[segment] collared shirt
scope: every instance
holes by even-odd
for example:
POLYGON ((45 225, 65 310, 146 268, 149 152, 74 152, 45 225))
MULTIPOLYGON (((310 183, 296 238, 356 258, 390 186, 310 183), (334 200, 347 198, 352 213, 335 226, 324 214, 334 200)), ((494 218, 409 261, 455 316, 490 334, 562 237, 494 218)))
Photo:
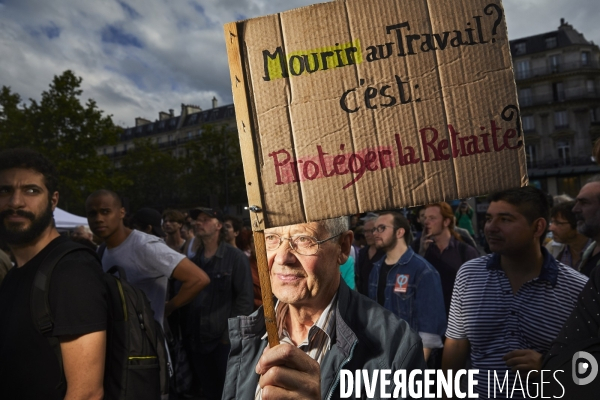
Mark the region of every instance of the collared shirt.
MULTIPOLYGON (((579 293, 588 279, 573 269, 555 260, 546 249, 542 247, 543 265, 539 276, 527 282, 514 295, 510 283, 500 264, 500 255, 493 254, 477 258, 464 264, 459 271, 456 280, 452 300, 446 337, 454 339, 468 339, 470 343, 472 368, 480 371, 474 378, 479 381, 474 390, 484 398, 487 394, 487 371, 500 371, 502 380, 508 368, 502 357, 512 350, 523 349, 531 349, 541 353, 546 352, 574 307, 579 293)), ((512 388, 516 375, 509 370, 508 377, 508 387, 512 388)), ((521 396, 521 391, 515 391, 514 396, 521 396)))
MULTIPOLYGON (((319 363, 320 364, 328 350, 330 349, 332 341, 335 336, 335 327, 337 304, 337 291, 328 305, 321 314, 317 322, 310 327, 307 337, 297 347, 319 363)), ((295 346, 285 326, 284 322, 290 305, 278 301, 276 305, 276 318, 278 325, 278 334, 280 342, 295 346)), ((260 384, 256 387, 255 400, 262 400, 260 384)), ((261 340, 266 340, 268 335, 266 333, 261 340)))
POLYGON ((570 246, 565 245, 563 249, 556 258, 560 262, 564 264, 572 267, 577 270, 579 270, 579 267, 583 258, 583 255, 588 246, 593 242, 590 238, 580 252, 579 256, 579 260, 576 266, 573 262, 573 255, 571 252, 570 246))
POLYGON ((445 306, 446 313, 448 314, 453 290, 457 272, 464 263, 480 256, 478 251, 471 246, 458 240, 452 235, 447 247, 442 252, 434 242, 430 245, 425 253, 424 258, 437 270, 440 275, 445 306))

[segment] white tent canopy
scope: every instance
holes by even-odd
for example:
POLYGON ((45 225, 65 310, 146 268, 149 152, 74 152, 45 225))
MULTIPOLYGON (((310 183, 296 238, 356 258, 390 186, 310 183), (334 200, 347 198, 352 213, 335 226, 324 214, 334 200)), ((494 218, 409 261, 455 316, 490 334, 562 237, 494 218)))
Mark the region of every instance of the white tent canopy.
POLYGON ((87 218, 81 217, 67 212, 57 207, 56 207, 54 211, 54 217, 55 223, 57 228, 62 229, 73 229, 78 226, 82 225, 87 226, 88 224, 87 218))

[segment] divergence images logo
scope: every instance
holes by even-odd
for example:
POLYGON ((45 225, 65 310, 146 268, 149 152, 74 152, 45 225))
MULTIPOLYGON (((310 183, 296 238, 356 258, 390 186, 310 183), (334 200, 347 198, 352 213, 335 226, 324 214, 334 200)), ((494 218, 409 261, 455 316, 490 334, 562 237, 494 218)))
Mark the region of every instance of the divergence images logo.
POLYGON ((598 364, 595 358, 589 353, 582 351, 580 351, 575 353, 572 359, 572 377, 575 384, 580 385, 586 385, 590 383, 595 379, 598 374, 598 364), (587 374, 587 377, 581 377, 587 374))

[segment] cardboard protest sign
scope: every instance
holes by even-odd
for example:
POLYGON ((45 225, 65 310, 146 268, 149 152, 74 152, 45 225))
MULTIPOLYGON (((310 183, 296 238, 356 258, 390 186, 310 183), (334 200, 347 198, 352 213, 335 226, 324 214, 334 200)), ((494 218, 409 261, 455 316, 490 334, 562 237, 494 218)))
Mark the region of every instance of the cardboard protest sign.
POLYGON ((516 91, 502 6, 499 0, 463 0, 452 2, 417 0, 340 0, 226 25, 225 29, 234 97, 250 204, 259 206, 262 211, 253 223, 254 230, 374 210, 416 205, 483 194, 527 183, 526 162, 516 91))

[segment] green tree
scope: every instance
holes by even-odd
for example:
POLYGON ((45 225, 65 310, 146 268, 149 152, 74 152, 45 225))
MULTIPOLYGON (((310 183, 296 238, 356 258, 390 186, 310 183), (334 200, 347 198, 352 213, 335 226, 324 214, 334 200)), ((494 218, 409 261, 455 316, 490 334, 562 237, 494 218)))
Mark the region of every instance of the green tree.
POLYGON ((120 194, 129 201, 130 209, 134 211, 145 206, 161 209, 167 207, 177 207, 180 202, 181 192, 179 188, 177 177, 181 175, 181 160, 172 156, 170 152, 162 152, 157 145, 152 143, 150 139, 139 139, 134 141, 134 145, 121 160, 120 172, 131 179, 120 194))
POLYGON ((110 115, 105 115, 91 98, 83 105, 80 99, 82 92, 80 88, 82 79, 68 69, 59 76, 55 76, 48 90, 42 93, 41 101, 31 100, 29 104, 22 104, 20 96, 4 85, 0 93, 0 148, 28 147, 41 152, 54 162, 60 174, 60 207, 75 213, 83 214, 85 197, 93 190, 104 187, 120 188, 127 182, 120 174, 112 169, 112 164, 107 157, 98 153, 96 149, 99 145, 116 144, 119 130, 113 123, 110 115))
POLYGON ((187 204, 195 204, 210 205, 211 200, 216 201, 221 208, 240 203, 247 203, 247 197, 245 188, 241 155, 237 131, 226 126, 216 127, 205 125, 201 138, 187 144, 188 154, 186 161, 186 171, 181 177, 181 186, 184 190, 184 198, 187 204))

